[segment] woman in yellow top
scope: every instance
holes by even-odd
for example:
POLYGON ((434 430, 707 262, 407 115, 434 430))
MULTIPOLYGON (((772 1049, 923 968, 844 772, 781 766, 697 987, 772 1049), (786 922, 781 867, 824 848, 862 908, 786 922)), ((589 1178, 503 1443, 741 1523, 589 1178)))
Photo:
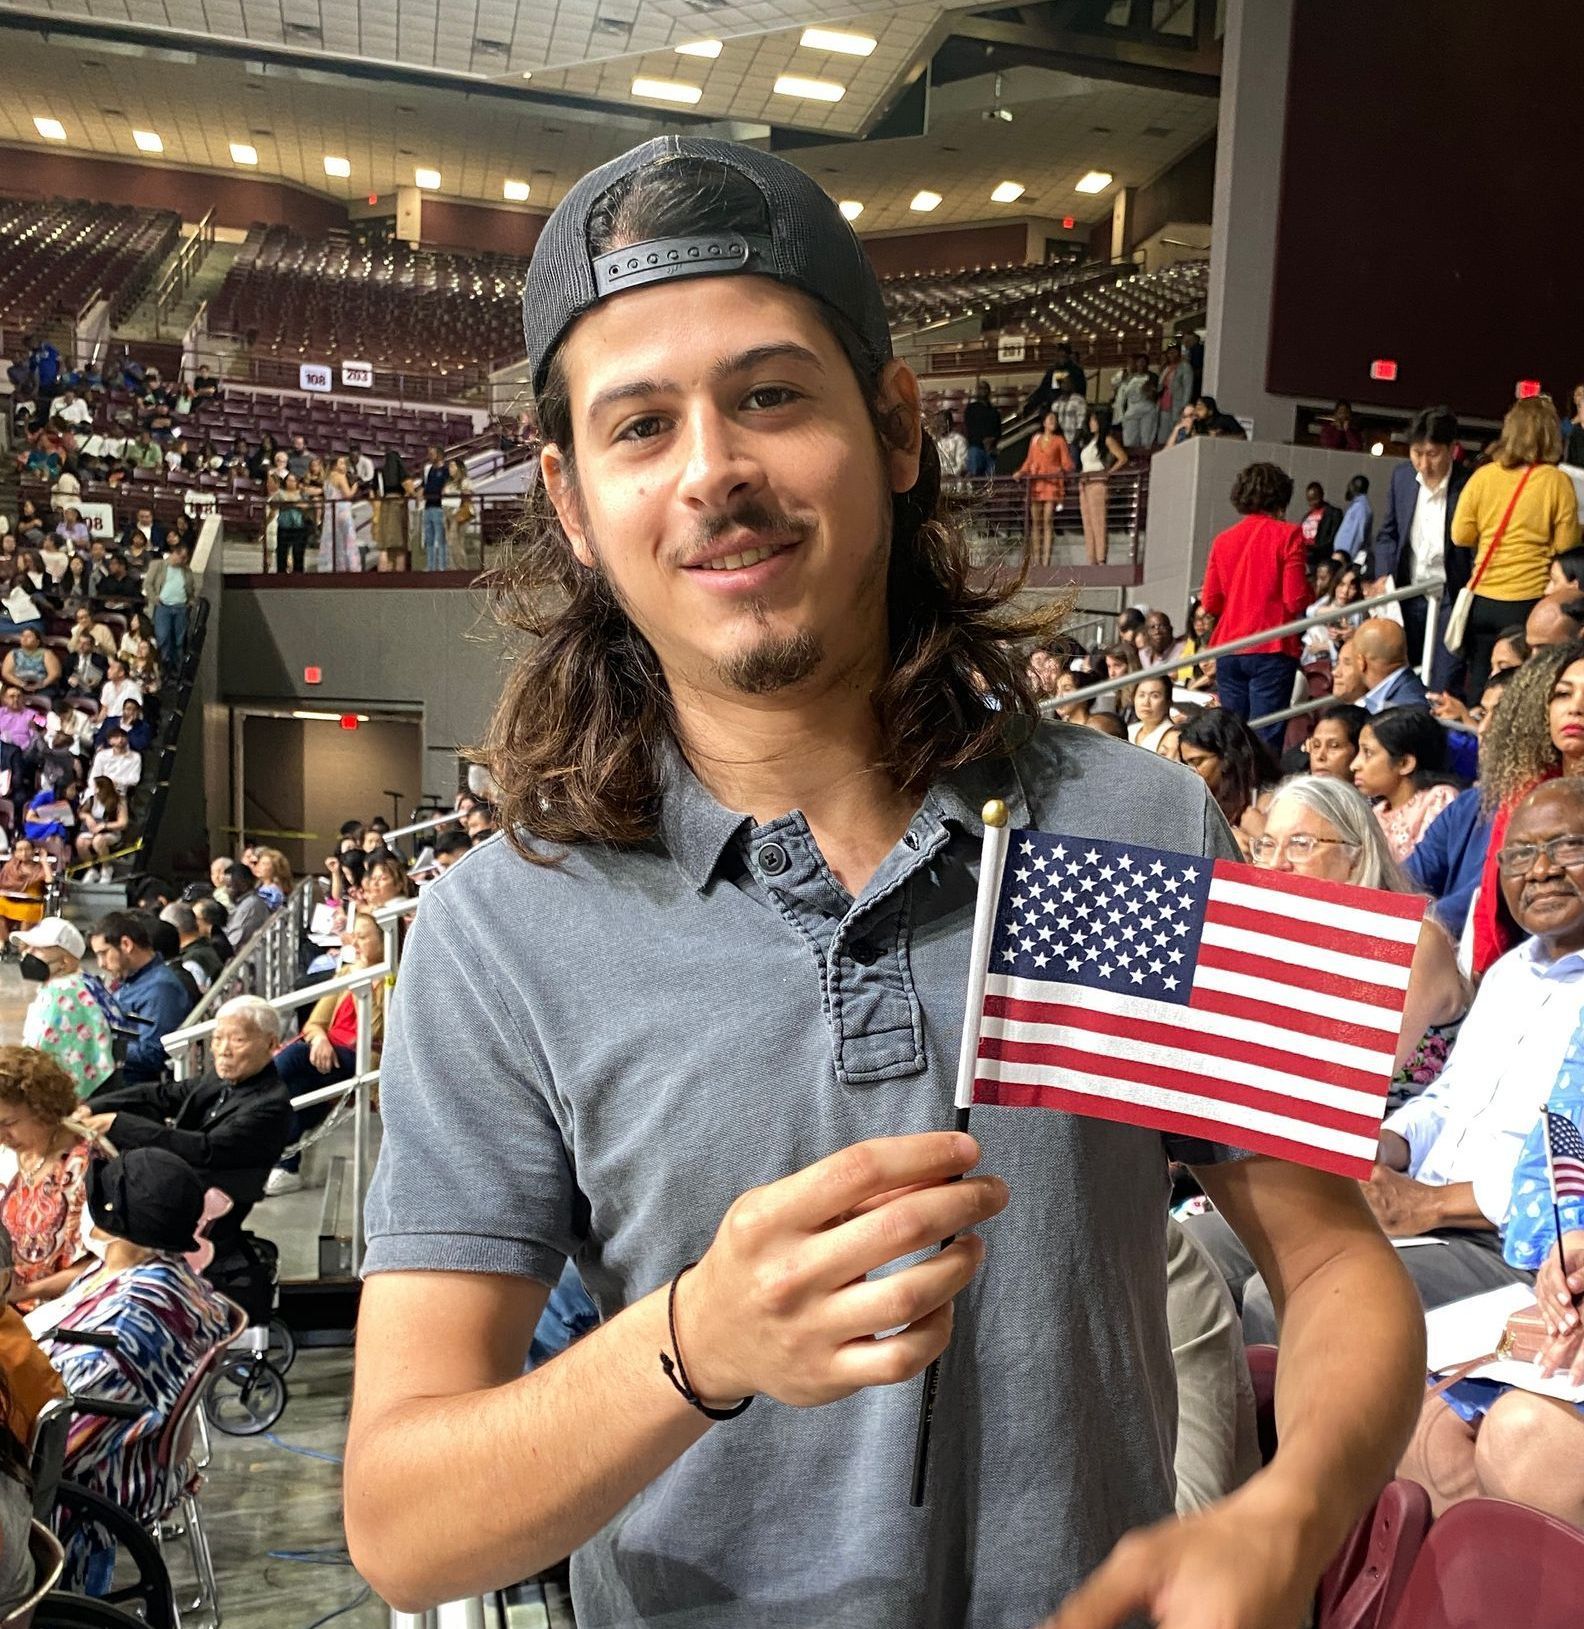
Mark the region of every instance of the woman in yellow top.
POLYGON ((1459 500, 1451 531, 1453 545, 1476 550, 1473 572, 1480 574, 1462 648, 1468 664, 1467 695, 1480 696, 1488 680, 1492 650, 1504 629, 1523 622, 1536 602, 1546 593, 1551 557, 1580 543, 1578 501, 1571 481, 1558 467, 1564 446, 1556 409, 1547 395, 1518 399, 1508 411, 1489 463, 1474 472, 1459 500), (1490 551, 1510 507, 1511 512, 1493 558, 1490 551))
POLYGON ((1063 476, 1075 467, 1068 443, 1060 432, 1058 417, 1054 412, 1046 412, 1040 431, 1031 438, 1024 462, 1016 472, 1016 478, 1029 480, 1033 535, 1032 563, 1047 567, 1051 559, 1054 510, 1064 502, 1066 486, 1063 476))

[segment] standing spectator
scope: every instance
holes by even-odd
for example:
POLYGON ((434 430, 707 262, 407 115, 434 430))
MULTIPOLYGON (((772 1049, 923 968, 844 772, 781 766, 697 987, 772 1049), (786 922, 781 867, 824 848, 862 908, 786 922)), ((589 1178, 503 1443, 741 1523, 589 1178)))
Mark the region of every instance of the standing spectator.
POLYGON ((81 965, 86 948, 81 932, 63 918, 53 915, 15 933, 15 940, 24 950, 20 968, 22 979, 39 986, 24 1017, 23 1044, 48 1054, 71 1078, 78 1098, 85 1098, 111 1077, 116 1067, 108 1018, 89 986, 81 965))
POLYGON ((968 449, 967 475, 974 478, 992 476, 997 472, 997 451, 1003 428, 1002 416, 993 404, 991 388, 987 381, 980 379, 976 385, 974 399, 967 404, 964 414, 964 428, 968 449))
POLYGON ((1357 453, 1363 451, 1362 437, 1354 424, 1351 403, 1339 399, 1330 418, 1321 422, 1319 433, 1319 445, 1328 450, 1339 450, 1357 453))
POLYGON ((1335 551, 1335 539, 1342 520, 1342 511, 1326 500, 1323 486, 1318 482, 1310 482, 1305 492, 1306 512, 1301 525, 1309 561, 1312 568, 1329 559, 1335 551))
MULTIPOLYGON (((1393 469, 1384 515, 1374 542, 1373 567, 1376 577, 1392 577, 1399 588, 1444 575, 1446 583, 1441 591, 1430 678, 1430 688, 1442 692, 1461 678, 1461 660, 1445 649, 1444 637, 1453 602, 1468 579, 1472 562, 1467 551, 1452 546, 1452 526, 1461 496, 1473 471, 1455 458, 1459 434, 1458 420, 1448 409, 1437 407, 1418 413, 1409 429, 1409 460, 1393 469)), ((1428 610, 1425 597, 1402 601, 1400 606, 1410 655, 1419 659, 1424 649, 1428 610)))
POLYGON ((1126 372, 1118 371, 1113 398, 1113 411, 1118 423, 1123 422, 1138 392, 1147 385, 1154 389, 1157 384, 1146 353, 1138 353, 1131 360, 1126 372))
POLYGON ((1109 477, 1129 463, 1128 456, 1121 438, 1113 427, 1109 413, 1104 408, 1094 407, 1088 413, 1086 438, 1079 452, 1079 501, 1088 565, 1104 564, 1107 558, 1109 539, 1107 492, 1109 477))
POLYGON ((447 479, 443 495, 448 559, 455 559, 459 567, 467 565, 466 529, 474 517, 473 489, 463 459, 452 459, 447 466, 447 479))
POLYGON ((1130 451, 1152 451, 1162 438, 1162 426, 1155 385, 1149 378, 1135 386, 1130 396, 1127 408, 1121 419, 1123 445, 1130 451))
POLYGON ((1069 375, 1057 374, 1054 404, 1060 429, 1070 448, 1076 447, 1083 438, 1088 412, 1088 404, 1080 390, 1071 387, 1069 375))
POLYGON ((303 434, 296 434, 291 437, 291 447, 286 457, 286 469, 301 481, 305 480, 314 461, 313 455, 307 449, 303 434))
POLYGON ((1054 512, 1063 506, 1066 490, 1065 476, 1074 466, 1068 443, 1060 432, 1057 413, 1052 409, 1044 413, 1040 431, 1031 437, 1025 459, 1015 477, 1029 481, 1029 499, 1032 523, 1032 564, 1047 568, 1051 560, 1054 512))
POLYGON ((177 1029, 186 1018, 191 1006, 177 976, 155 953, 147 919, 135 912, 111 912, 95 925, 90 937, 95 958, 120 1009, 137 1025, 138 1033, 128 1044, 122 1075, 129 1082, 154 1082, 164 1074, 168 1061, 162 1038, 177 1029))
POLYGON ((422 497, 422 538, 427 572, 447 569, 447 542, 445 524, 444 496, 448 472, 439 447, 431 444, 419 480, 422 497))
POLYGON ((346 456, 340 455, 333 459, 325 476, 323 489, 324 511, 319 544, 318 567, 320 572, 362 572, 362 560, 352 508, 353 485, 346 456))
POLYGON ((161 662, 168 673, 179 673, 190 631, 190 619, 197 600, 197 580, 191 568, 185 543, 177 542, 165 557, 153 561, 144 580, 145 601, 152 619, 161 662))
POLYGON ((309 503, 298 476, 287 473, 268 500, 275 522, 275 560, 277 573, 303 573, 306 549, 311 525, 309 503))
POLYGON ((410 568, 410 553, 408 537, 408 501, 411 484, 401 454, 394 449, 388 449, 375 476, 375 537, 379 552, 379 570, 384 571, 405 570, 410 568))
POLYGON ((374 464, 357 442, 351 442, 348 449, 347 460, 349 471, 360 489, 368 489, 373 485, 376 473, 374 464))
POLYGON ((939 413, 935 439, 942 475, 947 478, 960 477, 966 473, 968 449, 966 439, 956 427, 954 414, 947 408, 939 413))
MULTIPOLYGON (((1284 518, 1294 490, 1291 478, 1275 464, 1260 462, 1247 466, 1233 482, 1231 504, 1244 518, 1214 539, 1205 571, 1201 603, 1216 619, 1216 641, 1226 643, 1296 619, 1308 604, 1309 590, 1302 531, 1284 518)), ((1217 660, 1216 685, 1222 708, 1242 718, 1261 717, 1289 706, 1301 649, 1300 638, 1291 636, 1265 642, 1217 660)), ((1276 723, 1259 732, 1267 744, 1277 751, 1286 725, 1276 723)))
POLYGON ((1192 368, 1184 355, 1181 345, 1172 343, 1166 350, 1159 405, 1165 423, 1171 416, 1180 416, 1191 404, 1194 394, 1192 368))
POLYGON ((1545 395, 1517 400, 1507 413, 1489 462, 1474 472, 1464 488, 1453 518, 1451 540, 1456 547, 1475 551, 1469 586, 1475 591, 1463 646, 1469 694, 1480 694, 1488 675, 1492 648, 1504 629, 1523 621, 1545 593, 1551 557, 1580 543, 1578 501, 1570 479, 1557 467, 1564 450, 1555 408, 1545 395))
POLYGON ((1574 411, 1572 417, 1563 422, 1564 448, 1561 462, 1576 468, 1584 467, 1584 384, 1578 384, 1573 388, 1572 399, 1574 411))
POLYGON ((1336 552, 1361 565, 1368 557, 1373 525, 1373 512, 1368 495, 1370 482, 1366 476, 1356 475, 1350 480, 1346 490, 1347 503, 1335 541, 1336 552))

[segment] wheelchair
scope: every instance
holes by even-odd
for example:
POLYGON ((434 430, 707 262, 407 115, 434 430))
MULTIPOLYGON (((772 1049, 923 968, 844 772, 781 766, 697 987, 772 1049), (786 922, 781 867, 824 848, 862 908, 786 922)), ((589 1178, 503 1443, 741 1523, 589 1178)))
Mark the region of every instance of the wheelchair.
MULTIPOLYGON (((144 1629, 219 1629, 221 1614, 216 1576, 196 1490, 208 1456, 202 1447, 203 1400, 225 1358, 247 1329, 246 1312, 231 1302, 231 1332, 200 1358, 159 1433, 156 1451, 157 1466, 180 1486, 171 1504, 147 1526, 119 1504, 63 1475, 67 1435, 73 1413, 92 1413, 112 1418, 137 1419, 145 1413, 140 1405, 83 1395, 50 1402, 40 1411, 31 1448, 35 1529, 42 1527, 56 1554, 51 1584, 15 1622, 37 1629, 119 1629, 138 1624, 144 1629), (117 1556, 111 1588, 102 1596, 87 1597, 58 1590, 65 1549, 75 1535, 91 1526, 110 1538, 117 1556), (190 1602, 178 1600, 166 1558, 167 1546, 184 1540, 199 1592, 190 1602)), ((115 1335, 104 1331, 57 1330, 52 1339, 114 1350, 115 1335)), ((0 1629, 10 1629, 12 1618, 0 1620, 0 1629)))
POLYGON ((221 1359, 204 1394, 199 1426, 202 1445, 200 1468, 208 1463, 208 1427, 236 1436, 258 1435, 273 1428, 290 1400, 285 1377, 296 1357, 296 1342, 289 1327, 275 1314, 278 1300, 278 1250, 271 1240, 244 1231, 223 1254, 217 1254, 204 1273, 209 1282, 244 1313, 247 1324, 221 1359))

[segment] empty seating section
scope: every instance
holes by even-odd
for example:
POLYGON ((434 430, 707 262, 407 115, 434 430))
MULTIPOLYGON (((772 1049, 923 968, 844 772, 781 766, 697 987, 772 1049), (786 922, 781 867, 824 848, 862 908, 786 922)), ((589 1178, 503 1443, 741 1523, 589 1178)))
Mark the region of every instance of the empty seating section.
POLYGON ((950 272, 925 272, 896 276, 882 280, 882 292, 893 331, 906 331, 927 325, 983 315, 1011 302, 1049 293, 1081 277, 1094 275, 1094 268, 1061 264, 1035 263, 965 268, 950 272))
POLYGON ((257 354, 314 360, 357 359, 382 367, 478 378, 500 361, 521 359, 521 292, 527 261, 515 256, 414 250, 401 243, 362 244, 341 231, 313 241, 283 227, 253 228, 209 308, 210 333, 236 338, 257 354))
POLYGON ((10 331, 59 318, 74 319, 101 292, 112 300, 112 322, 121 319, 137 302, 179 237, 180 219, 173 212, 75 201, 38 202, 0 199, 0 325, 10 331))

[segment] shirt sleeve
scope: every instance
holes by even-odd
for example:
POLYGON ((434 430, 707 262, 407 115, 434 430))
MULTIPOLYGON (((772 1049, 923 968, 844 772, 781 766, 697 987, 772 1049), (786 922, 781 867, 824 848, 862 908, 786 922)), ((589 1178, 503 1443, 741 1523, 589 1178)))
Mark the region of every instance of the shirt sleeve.
POLYGON ((1444 1126, 1447 1115, 1447 1104, 1458 1080, 1457 1064, 1461 1051, 1455 1047, 1451 1058, 1436 1080, 1421 1093, 1388 1116, 1382 1128, 1402 1136, 1409 1146, 1410 1155, 1407 1175, 1416 1176, 1425 1158, 1444 1126))
POLYGON ((585 1230, 586 1206, 576 1187, 569 1152, 546 1089, 532 1061, 536 1054, 522 1009, 502 992, 492 974, 492 961, 506 949, 481 942, 438 890, 427 893, 407 942, 397 988, 390 1006, 381 1069, 382 1148, 367 1207, 366 1273, 419 1270, 500 1273, 554 1285, 585 1230))
POLYGON ((1454 545, 1469 548, 1475 548, 1480 538, 1479 504, 1484 485, 1480 478, 1481 472, 1476 471, 1466 484, 1459 498, 1451 526, 1451 539, 1454 545))

